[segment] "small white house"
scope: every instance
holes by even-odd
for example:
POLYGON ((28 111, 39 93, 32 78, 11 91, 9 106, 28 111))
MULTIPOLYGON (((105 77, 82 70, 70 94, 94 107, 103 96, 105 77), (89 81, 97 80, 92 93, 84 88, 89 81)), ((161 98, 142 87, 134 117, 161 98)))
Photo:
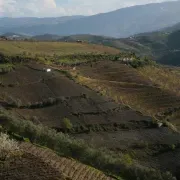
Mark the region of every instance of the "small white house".
POLYGON ((45 71, 50 72, 51 72, 51 69, 48 69, 45 71))
POLYGON ((48 69, 44 68, 43 67, 43 71, 47 72, 51 72, 52 71, 49 67, 48 69))

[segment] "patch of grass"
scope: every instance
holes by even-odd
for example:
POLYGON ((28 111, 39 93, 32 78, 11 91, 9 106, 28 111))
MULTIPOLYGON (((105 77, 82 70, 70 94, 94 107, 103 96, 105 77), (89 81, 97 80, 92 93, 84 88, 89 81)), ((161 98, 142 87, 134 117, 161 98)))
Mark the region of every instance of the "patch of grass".
POLYGON ((69 66, 74 65, 81 63, 86 62, 88 61, 85 59, 77 59, 63 58, 62 59, 60 58, 59 60, 55 60, 55 64, 56 63, 64 65, 71 65, 69 66))
POLYGON ((4 64, 0 64, 0 74, 3 73, 7 73, 13 70, 14 66, 12 64, 8 63, 2 63, 4 64))

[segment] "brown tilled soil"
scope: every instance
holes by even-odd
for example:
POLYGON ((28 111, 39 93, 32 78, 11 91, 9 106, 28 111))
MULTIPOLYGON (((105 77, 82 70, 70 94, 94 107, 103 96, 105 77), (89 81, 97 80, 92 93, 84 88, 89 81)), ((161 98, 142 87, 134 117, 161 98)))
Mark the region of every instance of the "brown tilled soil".
POLYGON ((14 158, 10 160, 5 161, 4 164, 1 164, 0 169, 0 179, 3 180, 114 180, 111 178, 106 176, 106 175, 99 171, 95 169, 77 162, 74 160, 61 157, 57 155, 52 151, 51 150, 38 147, 29 143, 23 143, 19 146, 22 152, 22 156, 14 158))
POLYGON ((148 80, 142 77, 135 69, 131 68, 127 65, 118 63, 117 62, 103 61, 104 62, 99 62, 91 63, 91 65, 88 64, 84 66, 80 66, 76 69, 79 70, 84 76, 89 77, 93 79, 103 80, 110 81, 122 82, 131 83, 142 84, 146 85, 150 85, 152 84, 151 81, 148 80))
POLYGON ((50 165, 39 158, 38 159, 35 155, 24 152, 24 154, 20 157, 14 158, 5 162, 0 167, 0 179, 3 180, 64 180, 66 179, 62 174, 52 167, 50 165))
MULTIPOLYGON (((36 123, 40 123, 56 129, 63 132, 63 119, 68 118, 73 125, 73 130, 70 135, 79 139, 83 139, 87 142, 96 147, 106 147, 118 153, 122 153, 129 154, 137 162, 145 166, 158 168, 164 171, 169 170, 176 174, 180 164, 179 160, 180 136, 176 133, 165 127, 159 128, 152 123, 152 118, 144 115, 122 104, 118 104, 110 99, 106 98, 84 86, 78 84, 71 80, 63 74, 53 70, 50 74, 42 71, 44 66, 40 65, 32 64, 29 66, 21 66, 17 67, 11 72, 0 76, 3 82, 0 86, 0 102, 4 107, 18 116, 25 120, 29 119, 36 123), (16 107, 11 106, 9 98, 20 101, 20 105, 16 107), (47 105, 42 104, 51 97, 57 100, 47 105), (170 161, 171 167, 166 163, 170 161)), ((89 66, 81 66, 77 67, 77 71, 87 77, 103 82, 105 87, 110 85, 114 89, 116 93, 122 93, 131 95, 132 99, 136 96, 141 97, 140 102, 144 102, 145 108, 162 109, 162 108, 177 107, 179 104, 179 99, 167 92, 163 91, 144 78, 135 70, 125 65, 114 63, 102 63, 89 66)))
POLYGON ((9 103, 13 100, 21 103, 18 107, 11 108, 11 110, 17 113, 17 114, 25 119, 32 119, 35 117, 40 122, 51 127, 57 128, 61 128, 62 123, 62 119, 66 117, 70 119, 72 124, 75 126, 89 126, 93 125, 106 126, 114 129, 117 125, 122 125, 122 129, 125 123, 130 126, 131 126, 138 121, 147 127, 152 118, 145 116, 122 105, 119 105, 108 99, 103 97, 96 93, 80 85, 69 79, 64 75, 60 73, 54 71, 51 73, 42 72, 39 64, 37 69, 35 65, 30 67, 25 66, 17 67, 14 71, 4 75, 2 75, 2 79, 6 79, 7 75, 10 82, 11 78, 10 73, 13 79, 17 75, 18 85, 10 87, 8 86, 0 87, 1 103, 9 103), (50 98, 58 99, 56 102, 47 106, 41 106, 37 108, 29 108, 28 109, 29 105, 41 104, 50 98), (38 79, 44 79, 41 81, 36 81, 36 77, 38 79), (32 73, 32 77, 29 75, 32 73), (22 84, 19 82, 23 82, 22 84))

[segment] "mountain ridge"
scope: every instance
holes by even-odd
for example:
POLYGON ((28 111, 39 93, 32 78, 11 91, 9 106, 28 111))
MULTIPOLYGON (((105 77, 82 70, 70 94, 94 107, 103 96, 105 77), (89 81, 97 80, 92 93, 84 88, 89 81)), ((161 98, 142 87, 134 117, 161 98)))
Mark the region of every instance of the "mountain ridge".
MULTIPOLYGON (((171 26, 179 22, 180 22, 180 1, 171 1, 173 2, 154 3, 145 5, 141 5, 124 8, 109 12, 80 18, 70 19, 66 21, 60 23, 52 24, 46 24, 40 23, 39 25, 25 26, 21 26, 14 28, 14 32, 23 33, 34 35, 43 34, 55 34, 59 35, 64 36, 75 34, 87 34, 108 36, 117 37, 127 37, 136 34, 144 32, 148 32, 153 31, 171 26)), ((2 32, 13 31, 9 28, 3 27, 5 28, 1 28, 2 32)))

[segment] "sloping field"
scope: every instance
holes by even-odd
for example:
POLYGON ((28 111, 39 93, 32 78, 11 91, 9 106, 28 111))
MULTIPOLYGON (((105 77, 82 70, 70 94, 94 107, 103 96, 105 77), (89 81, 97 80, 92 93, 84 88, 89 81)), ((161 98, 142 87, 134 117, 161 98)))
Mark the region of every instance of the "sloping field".
MULTIPOLYGON (((140 68, 138 71, 145 77, 149 79, 153 82, 159 85, 162 90, 168 91, 172 93, 180 99, 180 69, 177 67, 169 67, 171 66, 161 67, 162 66, 152 68, 151 66, 145 66, 147 67, 140 68)), ((180 116, 180 106, 178 105, 176 109, 174 111, 172 110, 169 111, 170 113, 167 112, 168 117, 167 118, 168 120, 177 126, 180 127, 180 120, 179 122, 180 116)))
MULTIPOLYGON (((146 114, 151 115, 159 115, 170 111, 180 107, 180 98, 174 93, 162 88, 158 83, 151 81, 151 78, 148 78, 134 69, 126 65, 118 63, 113 62, 113 63, 106 62, 102 63, 103 62, 98 62, 90 66, 86 65, 87 66, 81 66, 76 70, 79 74, 79 81, 98 91, 111 97, 116 100, 127 104, 133 108, 138 110, 146 114)), ((150 70, 149 75, 150 77, 150 70)))
POLYGON ((143 76, 146 78, 150 79, 153 82, 159 85, 162 89, 169 90, 170 92, 174 92, 176 95, 180 96, 180 68, 176 67, 166 67, 160 66, 152 68, 151 66, 146 66, 142 68, 139 68, 138 70, 141 74, 143 76))
POLYGON ((66 158, 61 157, 57 155, 52 151, 49 149, 41 148, 36 146, 29 143, 21 143, 20 148, 22 152, 22 156, 9 160, 6 161, 6 165, 0 167, 0 178, 4 180, 6 179, 11 180, 16 180, 14 179, 23 180, 33 180, 31 179, 38 180, 86 180, 112 180, 114 179, 106 176, 106 175, 99 171, 89 166, 84 165, 74 160, 66 158))
POLYGON ((121 64, 116 62, 106 61, 102 61, 104 62, 99 62, 91 63, 91 67, 88 63, 86 66, 81 66, 76 70, 80 69, 80 71, 85 77, 89 77, 92 79, 103 80, 117 82, 121 82, 132 83, 148 85, 152 84, 151 81, 148 81, 147 78, 143 78, 136 70, 124 64, 121 64))
POLYGON ((3 82, 1 83, 5 85, 0 87, 1 103, 4 104, 8 107, 13 107, 13 111, 22 117, 26 119, 33 119, 34 117, 44 124, 57 129, 61 129, 63 125, 63 118, 69 118, 74 127, 85 126, 84 128, 90 127, 94 125, 106 126, 114 129, 114 124, 122 125, 129 122, 129 125, 133 124, 133 121, 143 121, 147 122, 151 121, 151 117, 142 116, 142 115, 123 106, 118 105, 110 100, 102 97, 96 93, 90 90, 75 83, 64 75, 60 73, 56 72, 48 73, 30 68, 27 66, 22 66, 20 67, 16 67, 15 70, 7 74, 1 75, 3 82), (14 86, 10 86, 8 83, 13 84, 14 82, 14 86), (31 72, 34 75, 30 76, 31 72))
MULTIPOLYGON (((67 77, 67 75, 54 70, 49 73, 41 70, 48 66, 37 64, 23 65, 15 66, 13 70, 7 73, 1 74, 0 77, 2 82, 0 88, 0 102, 3 107, 10 112, 14 113, 18 117, 25 120, 30 120, 37 124, 41 124, 46 125, 59 131, 67 132, 72 136, 78 139, 82 139, 92 146, 99 147, 105 147, 115 152, 117 155, 123 153, 127 157, 124 161, 137 163, 149 168, 152 167, 157 168, 163 171, 170 170, 176 175, 179 164, 178 160, 173 163, 173 169, 168 166, 162 157, 169 154, 173 151, 175 157, 179 157, 179 134, 172 131, 163 125, 159 129, 157 123, 152 118, 134 110, 121 103, 116 103, 110 98, 106 98, 84 86, 76 83, 67 77)), ((145 91, 145 95, 149 93, 149 101, 153 102, 150 97, 154 91, 158 93, 161 90, 153 86, 151 81, 141 77, 135 70, 124 65, 118 64, 106 63, 108 70, 103 66, 96 64, 97 68, 99 68, 97 73, 95 66, 92 74, 87 65, 77 67, 77 71, 87 73, 86 76, 92 77, 91 86, 93 82, 99 81, 108 87, 111 86, 116 90, 115 93, 121 92, 135 96, 134 92, 139 91, 142 95, 145 91), (112 73, 111 67, 118 72, 114 76, 109 76, 108 72, 112 73), (132 72, 133 77, 129 76, 132 72), (106 74, 102 72, 106 70, 106 74), (97 80, 99 76, 101 80, 97 80), (129 81, 127 82, 126 75, 129 81)), ((82 178, 86 177, 85 173, 81 173, 82 178)), ((67 174, 73 172, 67 168, 67 174)), ((173 156, 169 156, 167 160, 171 160, 173 156)), ((68 163, 64 169, 71 166, 68 163)), ((92 177, 88 175, 88 178, 92 177)))
POLYGON ((118 50, 114 48, 106 47, 99 45, 95 45, 76 43, 54 42, 39 42, 11 41, 0 41, 0 52, 9 55, 23 55, 31 57, 33 57, 36 55, 44 57, 45 56, 49 56, 53 57, 55 55, 63 55, 89 53, 102 53, 100 54, 107 52, 105 53, 114 54, 119 53, 119 50, 118 50))

